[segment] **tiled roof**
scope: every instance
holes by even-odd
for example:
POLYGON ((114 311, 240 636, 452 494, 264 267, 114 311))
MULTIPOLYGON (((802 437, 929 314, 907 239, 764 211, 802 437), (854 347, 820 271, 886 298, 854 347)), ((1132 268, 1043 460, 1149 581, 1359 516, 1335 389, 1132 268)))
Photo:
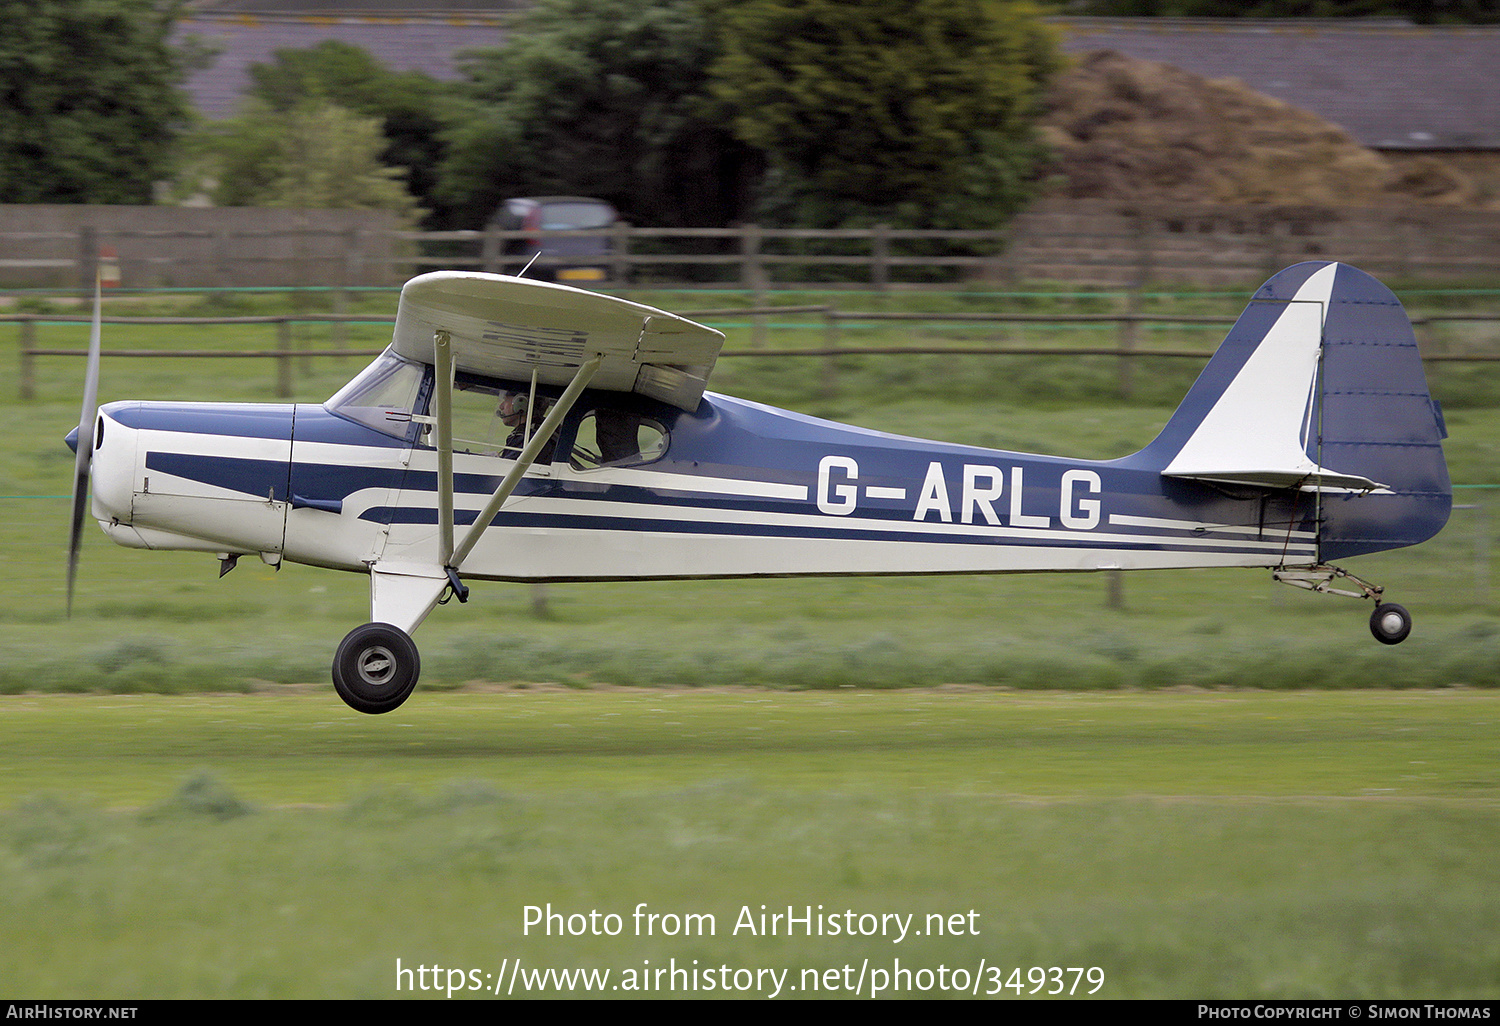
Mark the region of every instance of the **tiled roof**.
POLYGON ((507 13, 462 11, 446 13, 331 15, 260 13, 188 13, 178 18, 178 36, 194 35, 221 51, 210 67, 191 74, 186 85, 197 109, 211 119, 235 115, 248 82, 247 67, 252 64, 272 62, 277 49, 305 49, 326 40, 337 40, 361 47, 392 71, 420 70, 444 81, 458 78, 457 55, 467 49, 498 46, 504 41, 507 13))
POLYGON ((1066 52, 1112 49, 1132 57, 1162 62, 1212 78, 1235 78, 1253 89, 1316 114, 1346 130, 1363 145, 1383 149, 1500 149, 1500 26, 1415 26, 1393 22, 1060 18, 1052 21, 1063 30, 1066 52))

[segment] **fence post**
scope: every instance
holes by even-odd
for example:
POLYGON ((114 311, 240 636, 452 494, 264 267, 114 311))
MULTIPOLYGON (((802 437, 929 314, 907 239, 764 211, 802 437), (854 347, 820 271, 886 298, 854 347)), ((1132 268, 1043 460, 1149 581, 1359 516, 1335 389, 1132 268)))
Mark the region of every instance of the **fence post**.
MULTIPOLYGON (((751 291, 751 306, 756 309, 762 309, 767 305, 765 295, 767 283, 765 271, 760 258, 762 234, 759 224, 745 223, 740 225, 741 278, 743 287, 751 291)), ((766 321, 764 315, 756 314, 752 319, 752 333, 751 344, 753 348, 763 348, 766 340, 766 321)))
POLYGON ((1105 570, 1107 580, 1106 599, 1106 607, 1112 610, 1123 610, 1125 606, 1124 579, 1124 571, 1117 569, 1105 570))
POLYGON ((79 231, 78 239, 79 247, 79 255, 80 291, 85 300, 91 302, 98 270, 99 247, 98 230, 92 226, 84 226, 79 231))
POLYGON ((19 321, 19 342, 20 346, 19 361, 19 396, 22 401, 32 401, 35 397, 34 357, 32 351, 35 346, 35 324, 31 315, 25 315, 19 321))
POLYGON ((279 353, 276 358, 277 368, 277 395, 281 398, 290 398, 293 393, 293 358, 291 328, 291 319, 287 317, 279 317, 276 321, 278 347, 279 353))
POLYGON ((622 220, 616 222, 612 229, 613 242, 612 251, 612 275, 615 281, 623 284, 629 280, 632 266, 630 258, 632 233, 632 224, 622 220))
POLYGON ((823 384, 824 398, 835 399, 838 390, 836 356, 835 352, 839 342, 838 312, 830 307, 825 307, 825 348, 827 352, 824 363, 823 384))
POLYGON ((1445 348, 1441 343, 1440 336, 1434 331, 1431 320, 1426 316, 1411 315, 1410 320, 1414 337, 1418 345, 1419 353, 1424 356, 1439 353, 1445 348))
MULTIPOLYGON (((355 276, 353 264, 359 247, 360 229, 350 228, 343 233, 344 243, 344 252, 341 264, 341 276, 333 294, 334 313, 344 316, 348 311, 348 290, 355 276)), ((340 349, 344 348, 346 342, 347 326, 343 320, 334 321, 330 334, 334 346, 340 349)))
POLYGON ((1488 607, 1490 598, 1489 551, 1489 532, 1483 492, 1474 506, 1476 524, 1474 569, 1475 573, 1475 601, 1482 607, 1488 607))
POLYGON ((1132 219, 1132 226, 1134 230, 1137 264, 1135 281, 1143 286, 1154 278, 1151 214, 1144 209, 1135 209, 1129 212, 1132 219))
POLYGON ((1119 391, 1122 399, 1130 400, 1133 396, 1133 383, 1135 359, 1133 355, 1137 340, 1137 317, 1140 306, 1139 284, 1135 284, 1127 288, 1125 299, 1125 315, 1120 322, 1119 345, 1122 354, 1119 359, 1118 371, 1119 391))
POLYGON ((498 265, 498 261, 501 247, 495 222, 488 223, 483 231, 481 246, 481 252, 482 270, 487 273, 498 273, 502 270, 498 265))
POLYGON ((871 238, 871 270, 872 284, 878 292, 886 292, 889 285, 889 271, 890 243, 889 236, 890 226, 886 224, 878 224, 873 227, 871 238))
POLYGON ((1264 263, 1261 276, 1268 278, 1284 267, 1282 238, 1284 226, 1282 218, 1273 211, 1265 220, 1264 241, 1264 263))
MULTIPOLYGON (((213 229, 212 240, 214 275, 214 286, 220 288, 230 287, 235 278, 230 263, 231 247, 228 230, 221 225, 213 229)), ((216 295, 215 300, 223 300, 224 295, 216 295)))

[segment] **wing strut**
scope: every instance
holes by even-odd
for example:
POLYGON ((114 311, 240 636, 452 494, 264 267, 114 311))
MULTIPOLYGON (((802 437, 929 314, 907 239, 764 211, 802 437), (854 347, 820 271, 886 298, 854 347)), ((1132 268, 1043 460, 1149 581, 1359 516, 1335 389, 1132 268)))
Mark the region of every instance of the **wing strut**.
POLYGON ((438 491, 439 563, 446 567, 451 563, 454 549, 454 514, 452 454, 452 391, 454 375, 450 332, 439 328, 434 334, 434 359, 435 385, 433 397, 437 456, 438 491))
MULTIPOLYGON (((556 432, 564 418, 601 365, 604 356, 597 354, 580 365, 574 377, 534 434, 530 438, 510 470, 444 564, 445 569, 457 571, 516 487, 525 471, 534 463, 541 450, 556 432)), ((452 524, 452 484, 451 471, 446 486, 439 482, 440 503, 446 491, 448 504, 448 524, 452 524)))

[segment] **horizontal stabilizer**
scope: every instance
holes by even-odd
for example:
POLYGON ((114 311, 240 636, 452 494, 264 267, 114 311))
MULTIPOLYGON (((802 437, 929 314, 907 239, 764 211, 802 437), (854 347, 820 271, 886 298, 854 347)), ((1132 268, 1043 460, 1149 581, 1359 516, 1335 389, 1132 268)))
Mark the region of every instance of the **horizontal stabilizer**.
POLYGON ((1361 476, 1334 473, 1323 468, 1315 467, 1307 471, 1263 468, 1259 469, 1247 468, 1189 473, 1181 471, 1163 474, 1177 478, 1215 483, 1274 489, 1297 489, 1301 491, 1342 492, 1371 492, 1385 489, 1385 485, 1361 476))

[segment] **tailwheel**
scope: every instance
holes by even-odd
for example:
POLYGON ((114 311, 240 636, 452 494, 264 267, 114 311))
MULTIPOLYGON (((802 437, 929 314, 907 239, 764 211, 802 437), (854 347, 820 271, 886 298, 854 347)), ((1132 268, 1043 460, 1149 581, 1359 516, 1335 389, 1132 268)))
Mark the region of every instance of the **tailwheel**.
POLYGON ((415 644, 407 633, 391 624, 367 623, 351 631, 339 645, 332 666, 332 676, 336 691, 347 704, 358 711, 371 714, 385 713, 399 707, 412 692, 420 674, 420 658, 415 644))
POLYGON ((1338 567, 1325 564, 1296 567, 1279 567, 1271 573, 1274 580, 1297 587, 1322 593, 1375 600, 1376 606, 1370 618, 1370 628, 1374 637, 1383 644, 1394 645, 1404 641, 1412 630, 1412 617, 1402 605, 1382 601, 1383 588, 1363 580, 1338 567))
POLYGON ((1403 606, 1395 603, 1379 603, 1370 617, 1370 626, 1373 636, 1383 644, 1394 645, 1403 641, 1410 633, 1412 625, 1411 616, 1403 606))

